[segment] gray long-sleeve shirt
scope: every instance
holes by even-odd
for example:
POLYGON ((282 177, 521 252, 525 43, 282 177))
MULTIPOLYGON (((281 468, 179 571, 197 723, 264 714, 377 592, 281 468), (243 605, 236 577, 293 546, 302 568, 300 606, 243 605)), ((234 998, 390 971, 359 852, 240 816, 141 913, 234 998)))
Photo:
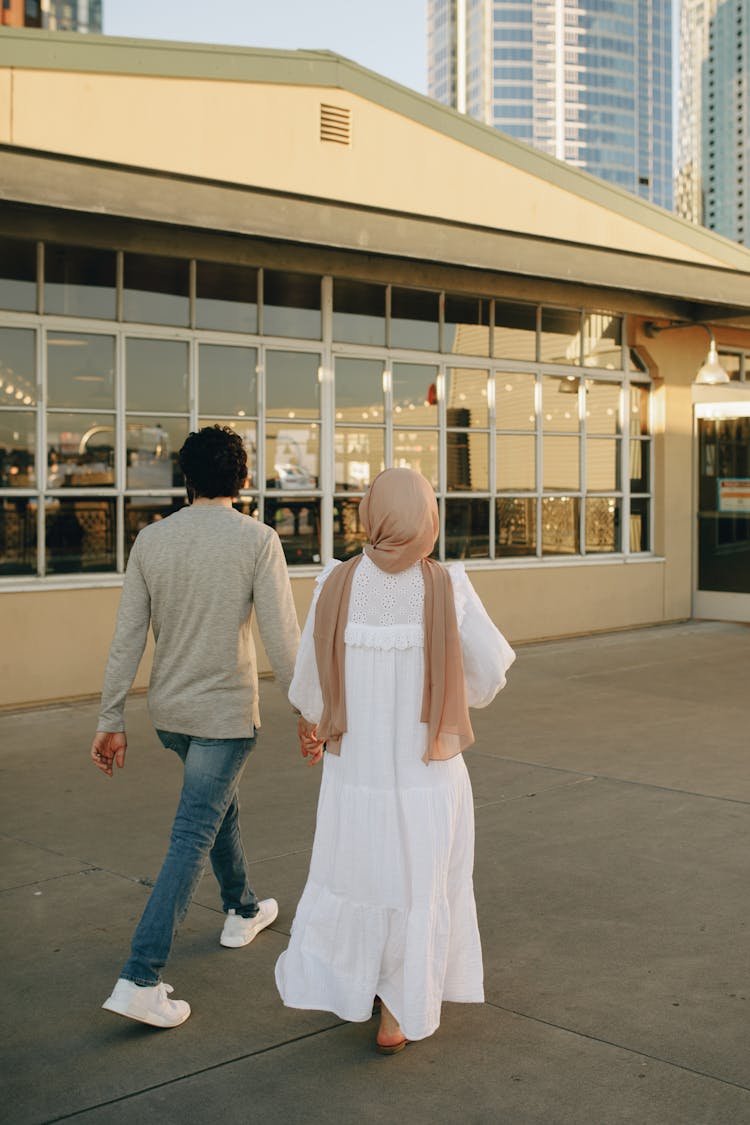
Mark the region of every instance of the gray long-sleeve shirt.
POLYGON ((277 680, 286 696, 293 673, 299 630, 281 542, 273 529, 230 508, 197 503, 143 529, 136 538, 127 567, 115 632, 106 668, 98 730, 124 731, 124 704, 142 656, 151 622, 156 643, 148 696, 149 714, 156 728, 208 738, 245 738, 259 726, 257 659, 251 629, 252 608, 256 610, 261 636, 277 680))

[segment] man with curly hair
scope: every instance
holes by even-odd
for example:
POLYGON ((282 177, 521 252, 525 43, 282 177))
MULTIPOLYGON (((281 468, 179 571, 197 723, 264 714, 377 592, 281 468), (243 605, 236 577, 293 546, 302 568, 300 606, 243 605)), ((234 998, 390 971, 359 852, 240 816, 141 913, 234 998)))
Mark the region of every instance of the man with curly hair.
MULTIPOLYGON (((277 682, 286 696, 293 672, 299 632, 285 560, 278 535, 270 527, 238 512, 231 504, 247 479, 247 457, 241 438, 227 427, 212 426, 190 434, 179 454, 190 505, 139 532, 129 556, 115 633, 107 663, 98 725, 90 753, 94 764, 108 777, 124 766, 127 743, 124 720, 125 699, 135 677, 151 624, 155 645, 148 697, 149 714, 162 744, 180 757, 184 766, 183 789, 172 829, 168 852, 132 941, 131 954, 104 1009, 158 1027, 176 1027, 191 1015, 188 1002, 168 999, 172 988, 160 979, 176 934, 210 857, 226 916, 219 942, 228 947, 244 946, 277 917, 278 904, 271 898, 259 901, 250 885, 240 832, 238 786, 260 723, 256 656, 251 630, 253 608, 277 682)), ((299 718, 300 737, 308 726, 299 718)))

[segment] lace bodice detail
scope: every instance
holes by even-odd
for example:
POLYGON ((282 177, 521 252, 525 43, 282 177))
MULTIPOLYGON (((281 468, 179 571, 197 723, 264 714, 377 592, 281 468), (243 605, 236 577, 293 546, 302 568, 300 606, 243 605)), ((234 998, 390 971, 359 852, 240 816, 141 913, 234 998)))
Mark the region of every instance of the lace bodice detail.
POLYGON ((365 554, 353 575, 349 614, 349 622, 358 625, 383 626, 408 625, 423 626, 424 584, 420 562, 397 574, 389 574, 379 569, 365 554))

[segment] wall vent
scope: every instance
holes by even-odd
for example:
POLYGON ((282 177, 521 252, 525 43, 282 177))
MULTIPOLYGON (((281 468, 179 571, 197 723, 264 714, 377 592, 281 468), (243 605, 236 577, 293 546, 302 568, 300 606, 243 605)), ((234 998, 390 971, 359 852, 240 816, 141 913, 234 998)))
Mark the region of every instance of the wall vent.
POLYGON ((328 104, 321 103, 320 110, 320 141, 349 146, 351 142, 351 109, 333 106, 328 104))

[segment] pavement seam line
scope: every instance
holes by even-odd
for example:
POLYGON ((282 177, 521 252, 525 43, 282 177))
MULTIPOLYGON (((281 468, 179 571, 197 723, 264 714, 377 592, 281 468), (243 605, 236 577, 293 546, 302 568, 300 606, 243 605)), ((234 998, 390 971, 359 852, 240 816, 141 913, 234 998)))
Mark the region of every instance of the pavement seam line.
POLYGON ((529 1021, 585 1039, 624 1051, 632 1055, 652 1061, 750 1093, 750 1087, 730 1079, 724 1078, 649 1052, 637 1050, 630 1046, 579 1030, 490 1001, 485 1000, 485 1005, 529 1021))
POLYGON ((501 798, 497 800, 483 802, 475 801, 475 810, 487 808, 527 799, 551 792, 565 791, 570 788, 596 780, 592 775, 582 775, 562 783, 543 787, 528 792, 501 798))
POLYGON ((168 1087, 191 1078, 207 1074, 238 1062, 263 1055, 277 1049, 292 1045, 348 1025, 348 1021, 339 1021, 329 1026, 238 1056, 223 1060, 211 1065, 126 1094, 91 1105, 71 1113, 45 1120, 41 1125, 54 1125, 58 1122, 70 1120, 95 1110, 127 1101, 144 1094, 168 1087))

